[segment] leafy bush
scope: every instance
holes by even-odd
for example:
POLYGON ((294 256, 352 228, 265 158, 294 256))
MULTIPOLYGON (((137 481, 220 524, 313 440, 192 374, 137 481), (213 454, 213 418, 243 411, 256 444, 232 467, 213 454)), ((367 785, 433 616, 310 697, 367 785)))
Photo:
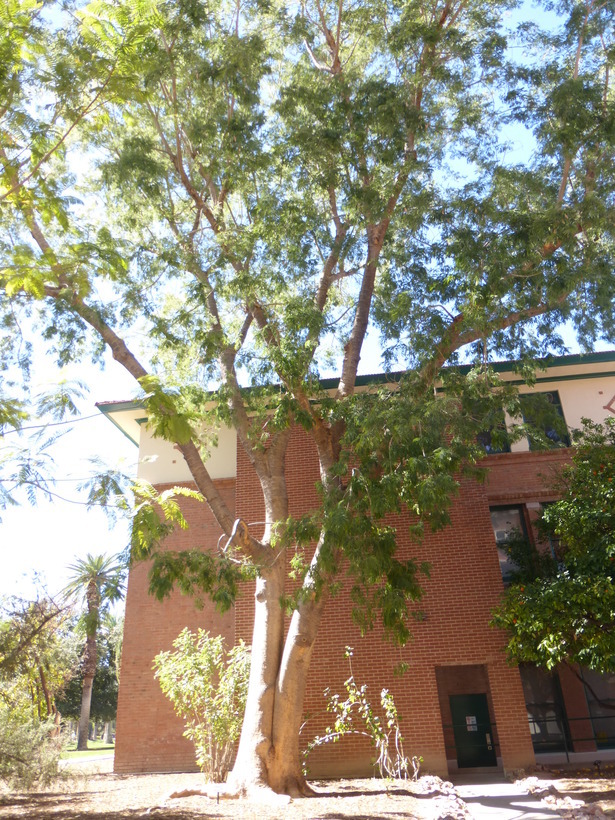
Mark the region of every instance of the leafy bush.
POLYGON ((335 715, 335 724, 326 728, 324 735, 318 736, 309 743, 304 753, 304 762, 315 747, 331 742, 336 742, 349 733, 370 737, 377 752, 377 757, 374 764, 378 769, 380 776, 401 779, 418 779, 422 757, 416 756, 409 758, 405 755, 398 715, 392 694, 385 687, 381 691, 380 701, 383 714, 382 718, 375 713, 367 696, 367 684, 358 686, 352 673, 352 647, 346 647, 345 656, 348 660, 351 674, 344 684, 348 696, 342 701, 340 694, 332 693, 328 687, 324 693, 327 700, 327 711, 335 715), (355 725, 353 712, 357 714, 362 722, 359 726, 355 725))
POLYGON ((55 732, 56 727, 53 720, 41 721, 34 718, 27 719, 14 715, 4 705, 0 710, 0 778, 11 787, 20 790, 26 790, 36 787, 44 787, 50 784, 60 776, 59 763, 64 741, 55 732))
POLYGON ((195 746, 197 763, 207 778, 214 782, 224 782, 229 771, 235 742, 239 737, 245 709, 250 665, 250 649, 242 642, 225 654, 222 637, 213 637, 200 628, 196 634, 185 628, 173 643, 175 651, 159 653, 154 660, 154 668, 163 692, 172 701, 176 714, 186 722, 184 734, 195 746))

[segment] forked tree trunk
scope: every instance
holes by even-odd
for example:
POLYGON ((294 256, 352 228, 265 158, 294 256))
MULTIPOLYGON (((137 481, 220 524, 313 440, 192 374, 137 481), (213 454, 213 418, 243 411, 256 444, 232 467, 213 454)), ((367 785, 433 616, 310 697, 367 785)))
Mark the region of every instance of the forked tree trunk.
POLYGON ((273 753, 272 742, 272 733, 276 688, 283 644, 284 615, 280 600, 284 590, 285 560, 278 560, 273 568, 256 582, 254 623, 251 656, 251 666, 247 701, 235 766, 229 776, 229 784, 232 789, 249 792, 269 786, 269 763, 273 753))
POLYGON ((328 595, 324 592, 317 602, 309 598, 294 612, 285 643, 276 690, 273 720, 273 752, 269 767, 269 782, 274 791, 295 796, 304 796, 313 794, 304 777, 299 742, 306 685, 312 653, 328 595))
MULTIPOLYGON (((316 599, 312 592, 312 569, 316 564, 322 545, 319 541, 312 560, 312 566, 303 584, 304 597, 293 614, 287 636, 284 641, 284 610, 280 601, 285 591, 286 559, 283 553, 277 556, 273 565, 261 574, 256 584, 251 672, 245 714, 236 761, 228 780, 231 791, 249 792, 264 789, 296 797, 314 794, 303 775, 299 743, 299 737, 307 678, 313 649, 328 596, 326 590, 316 599)), ((286 520, 288 508, 283 466, 280 474, 270 483, 263 482, 268 523, 274 521, 281 525, 286 520)), ((321 476, 326 484, 326 469, 323 462, 331 464, 334 460, 331 453, 321 457, 321 476)), ((275 532, 275 526, 270 523, 266 526, 275 532)))
POLYGON ((302 719, 306 681, 313 648, 325 603, 325 595, 316 603, 309 599, 294 613, 286 640, 283 645, 283 610, 280 604, 280 597, 283 587, 285 568, 282 562, 274 578, 258 579, 256 594, 256 604, 249 692, 238 752, 233 770, 229 776, 230 790, 249 792, 267 787, 278 793, 304 797, 312 793, 303 775, 299 743, 299 732, 302 719))
MULTIPOLYGON (((255 588, 255 604, 249 685, 245 712, 235 764, 228 778, 229 789, 247 793, 270 788, 269 766, 273 753, 273 721, 277 683, 284 641, 284 612, 281 602, 285 590, 286 562, 284 551, 276 554, 272 548, 269 556, 262 562, 255 588)), ((284 471, 285 441, 281 440, 278 448, 270 453, 271 459, 265 475, 259 475, 265 502, 265 529, 261 543, 265 546, 270 544, 277 525, 285 521, 288 515, 288 502, 284 471)))

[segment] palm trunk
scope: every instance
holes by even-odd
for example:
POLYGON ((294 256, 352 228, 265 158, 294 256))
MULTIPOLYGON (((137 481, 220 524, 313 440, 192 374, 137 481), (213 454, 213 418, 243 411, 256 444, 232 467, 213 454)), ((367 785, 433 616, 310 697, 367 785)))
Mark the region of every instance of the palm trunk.
POLYGON ((96 670, 97 660, 97 642, 98 614, 100 603, 100 596, 95 582, 91 581, 88 587, 86 595, 88 610, 88 622, 86 628, 86 642, 84 654, 84 675, 77 747, 78 750, 87 750, 89 722, 90 716, 93 682, 96 670))
POLYGON ((88 742, 91 702, 93 685, 93 675, 84 676, 82 692, 81 707, 80 717, 78 730, 77 749, 81 751, 87 750, 88 746, 88 742))

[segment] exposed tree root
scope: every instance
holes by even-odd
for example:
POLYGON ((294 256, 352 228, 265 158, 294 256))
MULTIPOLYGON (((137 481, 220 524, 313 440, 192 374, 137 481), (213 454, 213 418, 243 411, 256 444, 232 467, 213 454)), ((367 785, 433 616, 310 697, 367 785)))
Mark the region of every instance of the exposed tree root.
POLYGON ((285 806, 290 802, 291 796, 287 794, 278 794, 268 787, 255 785, 241 789, 229 787, 225 784, 210 784, 201 789, 186 789, 172 792, 167 796, 167 800, 198 796, 203 796, 215 801, 238 799, 244 798, 263 805, 276 806, 285 806))
POLYGON ((285 784, 285 792, 292 798, 298 798, 315 797, 319 794, 304 780, 293 779, 285 784))

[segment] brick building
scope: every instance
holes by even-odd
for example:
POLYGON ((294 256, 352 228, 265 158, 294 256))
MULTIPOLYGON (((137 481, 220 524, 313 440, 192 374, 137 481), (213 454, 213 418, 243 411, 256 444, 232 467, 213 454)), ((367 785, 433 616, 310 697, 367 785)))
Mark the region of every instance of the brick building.
MULTIPOLYGON (((453 506, 451 527, 426 537, 419 547, 406 539, 403 521, 398 531, 401 552, 431 563, 431 577, 423 582, 425 593, 418 605, 412 640, 401 650, 376 630, 362 638, 351 620, 345 592, 330 600, 313 656, 305 706, 305 742, 325 727, 323 688, 341 692, 349 671, 343 647, 354 647, 353 671, 358 682, 366 683, 374 705, 383 686, 391 689, 400 714, 407 752, 424 756, 424 769, 444 776, 458 768, 497 767, 509 770, 530 765, 536 760, 594 760, 598 749, 603 760, 615 743, 615 719, 604 709, 603 700, 615 700, 615 681, 582 671, 600 703, 569 669, 550 675, 531 667, 510 667, 504 658, 504 636, 489 625, 490 614, 501 596, 508 563, 499 545, 511 530, 520 529, 532 537, 532 524, 544 503, 554 500, 550 476, 568 457, 566 443, 560 436, 551 451, 532 452, 526 439, 513 444, 509 452, 487 453, 488 479, 483 485, 466 479, 453 506), (409 665, 403 677, 392 674, 401 661, 409 665)), ((133 567, 128 584, 115 759, 116 772, 195 770, 192 745, 182 737, 183 728, 153 677, 152 658, 169 647, 182 629, 202 627, 223 635, 229 644, 238 638, 251 642, 251 595, 243 595, 232 611, 221 617, 210 604, 196 610, 191 600, 176 593, 162 604, 147 595, 147 565, 133 567)), ((583 416, 599 421, 615 412, 615 352, 558 358, 538 374, 533 392, 544 392, 561 411, 569 429, 580 427, 583 416)), ((170 444, 150 436, 138 402, 99 404, 100 409, 139 446, 139 475, 159 486, 191 483, 181 455, 170 444)), ((236 515, 251 523, 263 520, 258 482, 232 430, 222 430, 207 467, 236 515)), ((317 748, 308 760, 311 776, 354 776, 371 774, 370 747, 361 737, 347 737, 337 744, 317 748)), ((287 471, 291 510, 295 514, 307 511, 316 503, 317 458, 305 434, 297 430, 288 450, 287 471)), ((221 533, 206 505, 188 501, 185 508, 190 527, 167 539, 175 550, 199 544, 203 549, 215 549, 221 533)), ((505 379, 515 379, 510 365, 498 365, 505 379)))

